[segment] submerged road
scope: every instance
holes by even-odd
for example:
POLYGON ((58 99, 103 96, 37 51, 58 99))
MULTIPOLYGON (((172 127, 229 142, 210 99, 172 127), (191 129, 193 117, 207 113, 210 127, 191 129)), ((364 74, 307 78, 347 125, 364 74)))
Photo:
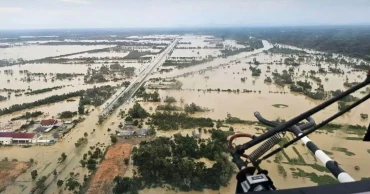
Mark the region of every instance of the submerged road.
POLYGON ((101 111, 100 115, 107 115, 113 110, 115 106, 119 106, 119 99, 123 97, 123 103, 125 103, 129 101, 135 93, 142 85, 145 81, 145 80, 154 70, 162 65, 165 61, 170 51, 172 51, 175 47, 179 39, 176 39, 146 67, 136 78, 128 87, 123 90, 119 90, 116 94, 113 95, 114 99, 109 102, 108 100, 104 106, 103 104, 103 108, 101 111))

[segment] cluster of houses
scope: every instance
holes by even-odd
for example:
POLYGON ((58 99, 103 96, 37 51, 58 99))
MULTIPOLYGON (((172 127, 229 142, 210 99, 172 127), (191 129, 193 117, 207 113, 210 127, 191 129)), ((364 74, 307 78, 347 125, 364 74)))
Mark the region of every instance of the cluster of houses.
POLYGON ((56 120, 52 119, 47 119, 49 120, 43 120, 39 122, 41 123, 36 123, 37 127, 34 129, 32 133, 26 132, 17 132, 1 131, 0 134, 0 145, 15 145, 36 144, 51 144, 55 143, 54 137, 55 138, 59 138, 59 131, 55 133, 57 135, 56 136, 53 134, 53 138, 48 138, 44 139, 46 138, 41 134, 43 133, 47 133, 53 130, 54 129, 58 128, 62 129, 63 124, 71 124, 71 122, 60 122, 56 120))
POLYGON ((133 122, 129 121, 126 121, 124 126, 120 127, 118 131, 119 132, 118 135, 119 137, 123 137, 140 136, 144 136, 148 135, 148 129, 144 128, 138 129, 139 130, 134 130, 134 127, 133 122))

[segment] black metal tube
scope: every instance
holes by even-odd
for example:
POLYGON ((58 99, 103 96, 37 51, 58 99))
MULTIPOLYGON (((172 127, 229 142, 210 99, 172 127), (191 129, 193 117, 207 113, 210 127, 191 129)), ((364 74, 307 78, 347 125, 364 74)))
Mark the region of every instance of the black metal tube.
MULTIPOLYGON (((254 114, 258 121, 260 121, 262 123, 271 127, 275 127, 281 124, 281 123, 275 121, 271 121, 264 118, 262 116, 257 110, 254 114)), ((301 125, 297 126, 302 131, 310 128, 314 126, 315 124, 315 122, 313 118, 311 117, 306 118, 306 119, 308 122, 301 125)), ((292 130, 295 128, 293 127, 292 127, 288 130, 292 130)))
POLYGON ((237 150, 239 154, 242 153, 249 148, 259 143, 284 130, 289 128, 294 125, 298 123, 304 119, 316 113, 337 101, 350 94, 356 91, 369 84, 370 82, 370 75, 368 75, 365 81, 360 83, 344 92, 332 98, 313 108, 292 119, 276 127, 257 137, 242 145, 240 145, 236 146, 236 150, 237 150))
POLYGON ((303 132, 301 136, 297 137, 283 145, 282 147, 276 149, 269 153, 259 160, 256 162, 258 163, 262 162, 261 161, 266 159, 277 153, 290 145, 291 145, 299 140, 303 137, 308 135, 325 125, 330 122, 349 111, 363 102, 369 99, 370 98, 370 94, 367 94, 367 95, 354 103, 347 107, 343 110, 335 114, 329 118, 317 125, 313 128, 303 132))

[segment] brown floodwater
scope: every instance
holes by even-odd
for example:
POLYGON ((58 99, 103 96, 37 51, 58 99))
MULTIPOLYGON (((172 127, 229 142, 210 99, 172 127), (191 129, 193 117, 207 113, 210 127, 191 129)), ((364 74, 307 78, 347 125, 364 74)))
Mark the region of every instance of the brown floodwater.
POLYGON ((11 59, 15 60, 19 58, 21 58, 25 60, 29 60, 45 58, 46 57, 57 56, 66 54, 79 52, 98 49, 113 47, 113 46, 106 45, 90 46, 69 45, 67 46, 61 45, 55 46, 35 45, 31 45, 29 46, 20 46, 0 49, 0 59, 11 59))
MULTIPOLYGON (((256 120, 252 112, 260 111, 262 115, 268 119, 274 119, 279 118, 288 119, 322 102, 313 100, 301 95, 290 93, 287 87, 278 87, 273 84, 267 85, 263 83, 264 78, 272 73, 267 73, 267 66, 263 64, 259 65, 262 72, 261 77, 257 78, 252 77, 249 67, 246 63, 255 58, 262 63, 283 59, 281 55, 258 54, 262 51, 272 47, 267 41, 263 41, 265 48, 250 52, 241 53, 227 58, 217 59, 208 63, 180 70, 176 69, 168 74, 155 74, 151 77, 172 77, 182 75, 189 72, 197 72, 211 67, 215 68, 221 64, 228 64, 217 69, 209 70, 201 74, 197 73, 193 75, 178 78, 183 84, 183 91, 159 90, 160 97, 173 96, 179 101, 182 97, 186 103, 192 103, 209 108, 209 112, 193 114, 196 116, 209 117, 213 119, 225 119, 228 113, 236 117, 247 120, 256 120), (206 88, 235 89, 241 89, 256 90, 256 93, 197 92, 197 89, 208 89, 206 88), (287 104, 288 108, 274 108, 272 104, 287 104), (269 91, 287 92, 285 94, 275 93, 269 93, 269 91), (241 82, 241 77, 247 77, 246 82, 241 82), (235 64, 236 60, 241 60, 241 64, 235 64)), ((64 180, 69 176, 69 172, 80 173, 78 180, 82 183, 83 175, 88 174, 87 169, 81 167, 79 162, 87 151, 98 142, 110 145, 110 140, 107 128, 113 129, 110 133, 114 133, 118 124, 123 121, 117 116, 120 109, 126 110, 133 105, 135 100, 131 100, 128 104, 120 106, 102 125, 96 125, 98 120, 99 108, 95 109, 83 122, 79 124, 61 141, 52 146, 34 146, 30 148, 23 148, 15 146, 1 148, 1 157, 15 158, 21 161, 27 161, 32 157, 38 162, 26 172, 17 178, 13 184, 7 187, 4 193, 29 193, 35 183, 31 181, 30 172, 37 168, 40 177, 45 175, 49 177, 45 183, 49 185, 45 193, 60 193, 55 183, 59 179, 64 180), (86 131, 88 135, 88 144, 77 149, 74 144, 86 131), (67 160, 61 164, 57 164, 58 158, 63 152, 67 154, 67 160), (55 179, 50 174, 55 168, 59 173, 55 179), (95 133, 91 132, 95 129, 95 133)), ((26 89, 30 86, 33 90, 62 85, 74 85, 49 93, 53 94, 75 91, 86 86, 79 79, 54 83, 49 82, 36 81, 29 83, 19 81, 23 76, 18 71, 26 69, 32 72, 59 73, 66 73, 77 72, 86 73, 87 66, 79 64, 74 65, 48 64, 29 64, 29 65, 1 68, 0 82, 1 88, 26 89), (3 69, 15 68, 13 77, 3 75, 3 69)), ((338 132, 334 134, 314 134, 309 137, 321 148, 329 151, 336 146, 345 147, 357 155, 349 157, 340 152, 333 151, 333 158, 356 179, 367 176, 370 169, 366 163, 370 156, 366 151, 366 145, 359 141, 344 140, 345 134, 338 132), (354 171, 355 164, 360 167, 361 171, 354 171)), ((274 182, 278 188, 290 188, 300 186, 317 185, 306 178, 293 178, 290 168, 295 166, 283 164, 288 174, 287 178, 282 178, 277 172, 277 166, 274 162, 261 164, 269 171, 271 176, 280 178, 274 178, 274 182)), ((316 75, 322 79, 326 90, 345 89, 343 85, 346 76, 348 76, 350 82, 363 79, 365 74, 357 72, 349 75, 339 76, 328 74, 328 81, 324 81, 324 77, 316 75)), ((360 118, 360 113, 368 113, 370 102, 365 103, 334 121, 339 123, 358 124, 364 125, 369 123, 360 118)), ((72 102, 63 102, 28 110, 29 112, 39 110, 47 112, 51 118, 64 110, 77 111, 78 101, 72 102)), ((337 112, 337 105, 335 104, 312 117, 318 122, 337 112)), ((218 191, 190 192, 193 193, 234 193, 236 181, 232 179, 229 186, 223 187, 218 191)), ((305 70, 318 70, 317 66, 310 66, 308 61, 307 64, 296 68, 297 80, 306 79, 298 76, 305 70)), ((12 96, 10 100, 0 103, 0 107, 8 106, 17 102, 27 102, 28 98, 12 96)), ((234 125, 235 130, 241 132, 257 133, 254 126, 234 125)), ((169 137, 178 132, 191 135, 192 129, 167 132, 158 131, 157 135, 169 137)), ((303 154, 306 161, 314 162, 305 147, 298 144, 294 146, 303 154)), ((204 41, 208 37, 189 36, 189 40, 198 39, 191 43, 198 46, 207 45, 204 41)), ((24 111, 0 117, 1 124, 5 124, 13 117, 21 115, 24 111)), ((140 191, 140 193, 174 193, 160 188, 140 191)), ((156 106, 162 103, 147 103, 141 102, 142 106, 149 110, 152 106, 152 114, 155 110, 156 106)), ((298 166, 305 171, 320 174, 318 171, 306 166, 298 166)), ((280 72, 288 67, 271 65, 271 72, 276 69, 280 72)), ((30 101, 45 97, 50 94, 41 94, 34 97, 29 97, 30 101)), ((289 147, 286 151, 289 156, 296 157, 289 147)), ((132 65, 140 65, 141 69, 145 68, 146 64, 133 63, 132 65)), ((247 140, 239 139, 235 142, 239 144, 247 140)), ((207 138, 210 134, 202 134, 202 138, 207 138)), ((208 165, 212 165, 211 161, 203 160, 208 165)), ((130 166, 127 177, 134 167, 130 166)), ((178 101, 177 106, 183 106, 178 101)), ((313 80, 307 79, 315 85, 313 80)))

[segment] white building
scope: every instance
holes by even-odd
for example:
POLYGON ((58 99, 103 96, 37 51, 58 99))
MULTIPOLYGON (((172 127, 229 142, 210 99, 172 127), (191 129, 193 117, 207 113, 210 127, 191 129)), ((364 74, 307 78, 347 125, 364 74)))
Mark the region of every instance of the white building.
POLYGON ((37 139, 37 135, 34 133, 19 133, 9 132, 7 133, 0 133, 0 143, 1 145, 20 144, 28 144, 35 143, 37 139))

